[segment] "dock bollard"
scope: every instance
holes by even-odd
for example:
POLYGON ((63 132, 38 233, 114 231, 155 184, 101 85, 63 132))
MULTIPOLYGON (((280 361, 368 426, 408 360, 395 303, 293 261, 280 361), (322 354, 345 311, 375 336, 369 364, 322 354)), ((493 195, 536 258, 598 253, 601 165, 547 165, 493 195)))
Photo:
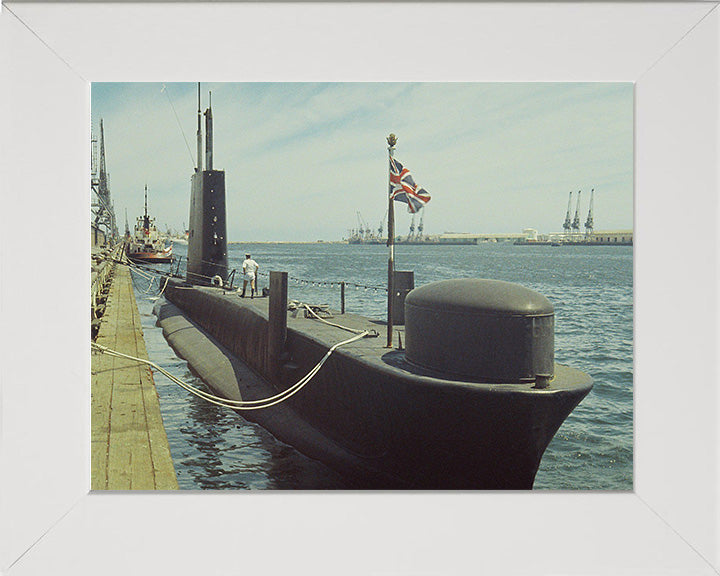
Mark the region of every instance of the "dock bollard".
POLYGON ((281 358, 285 350, 287 331, 288 272, 270 271, 269 276, 270 291, 269 295, 267 356, 266 361, 271 376, 277 383, 280 375, 281 358))

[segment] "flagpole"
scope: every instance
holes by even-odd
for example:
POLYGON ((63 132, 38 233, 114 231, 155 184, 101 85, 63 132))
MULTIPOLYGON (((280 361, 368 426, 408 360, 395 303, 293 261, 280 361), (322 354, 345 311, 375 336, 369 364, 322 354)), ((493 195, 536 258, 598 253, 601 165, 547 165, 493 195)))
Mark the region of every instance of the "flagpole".
POLYGON ((397 137, 392 133, 387 137, 389 158, 388 169, 388 203, 388 234, 387 245, 389 249, 388 266, 388 293, 387 316, 387 335, 386 348, 392 348, 393 316, 394 273, 394 202, 392 196, 392 184, 390 180, 390 163, 393 157, 394 147, 397 141, 397 137))

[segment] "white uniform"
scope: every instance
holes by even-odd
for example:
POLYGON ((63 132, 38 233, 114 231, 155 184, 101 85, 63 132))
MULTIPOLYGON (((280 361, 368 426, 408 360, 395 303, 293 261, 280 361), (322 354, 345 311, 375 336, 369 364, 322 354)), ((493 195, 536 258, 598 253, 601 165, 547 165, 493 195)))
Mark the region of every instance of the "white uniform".
POLYGON ((257 263, 251 258, 245 260, 242 265, 243 274, 245 275, 247 280, 251 281, 255 279, 256 273, 259 267, 257 263))

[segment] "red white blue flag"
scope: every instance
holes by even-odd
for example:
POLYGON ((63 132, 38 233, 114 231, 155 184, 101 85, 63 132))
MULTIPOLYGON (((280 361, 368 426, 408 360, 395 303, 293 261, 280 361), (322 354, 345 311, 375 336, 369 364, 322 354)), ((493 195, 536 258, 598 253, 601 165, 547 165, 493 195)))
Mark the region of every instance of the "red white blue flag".
POLYGON ((391 157, 390 160, 390 197, 395 201, 403 202, 407 203, 409 213, 417 213, 425 204, 430 201, 430 195, 425 189, 418 186, 414 181, 408 169, 404 168, 400 162, 391 157))

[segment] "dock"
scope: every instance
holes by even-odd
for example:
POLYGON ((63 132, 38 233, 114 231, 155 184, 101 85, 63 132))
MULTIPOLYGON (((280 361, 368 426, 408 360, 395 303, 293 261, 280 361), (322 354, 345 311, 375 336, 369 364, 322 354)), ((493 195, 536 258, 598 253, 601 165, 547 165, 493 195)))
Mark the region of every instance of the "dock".
MULTIPOLYGON (((160 409, 159 400, 150 368, 135 361, 94 353, 91 362, 91 427, 92 431, 91 470, 91 490, 177 490, 178 485, 160 409)), ((139 358, 148 359, 138 310, 129 269, 122 265, 115 265, 112 282, 98 332, 97 343, 119 352, 139 358)))

